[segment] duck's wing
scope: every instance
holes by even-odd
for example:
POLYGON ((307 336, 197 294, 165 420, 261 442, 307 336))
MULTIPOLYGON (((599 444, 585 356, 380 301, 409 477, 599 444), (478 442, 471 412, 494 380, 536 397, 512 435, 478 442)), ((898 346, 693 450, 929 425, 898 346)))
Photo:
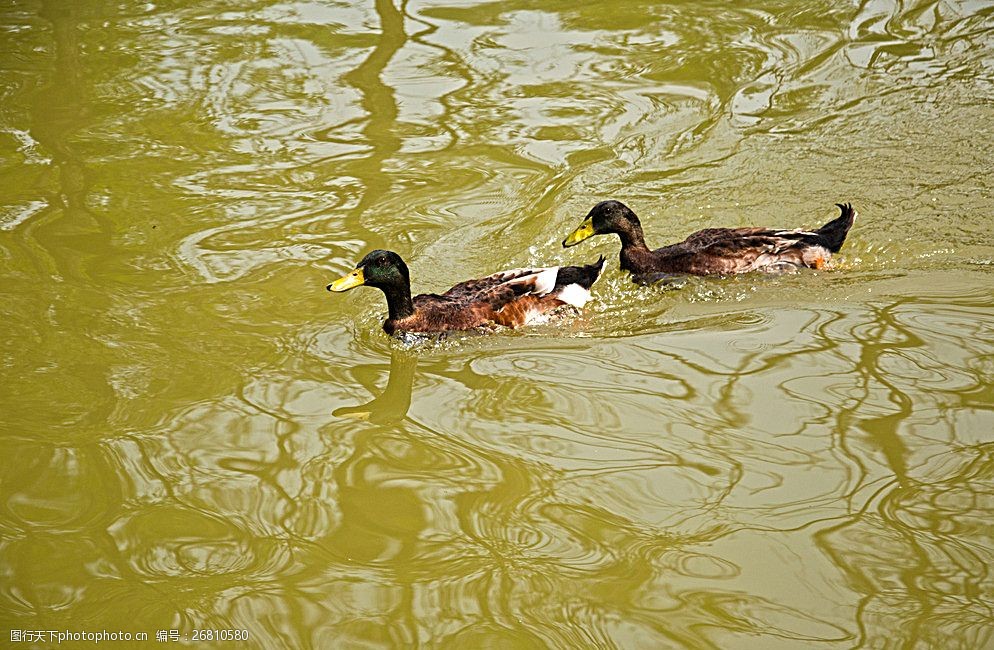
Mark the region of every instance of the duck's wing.
POLYGON ((837 204, 841 212, 840 216, 815 230, 754 228, 713 228, 696 232, 682 242, 655 250, 641 263, 641 274, 662 272, 666 273, 719 274, 738 273, 755 270, 780 270, 786 268, 803 266, 820 269, 842 245, 857 215, 851 204, 837 204))
POLYGON ((730 274, 762 269, 777 264, 787 264, 799 266, 816 266, 820 264, 812 258, 822 251, 825 258, 831 254, 819 245, 817 233, 801 230, 776 230, 761 228, 714 228, 695 233, 682 242, 656 250, 653 255, 660 271, 700 274, 730 274))
POLYGON ((590 287, 600 274, 604 261, 602 257, 596 263, 585 266, 574 266, 513 269, 499 272, 483 278, 470 280, 457 284, 442 295, 426 294, 416 296, 413 300, 419 318, 456 329, 475 327, 491 321, 507 326, 514 327, 527 323, 536 316, 566 304, 581 308, 590 298, 590 287))
POLYGON ((457 300, 480 300, 486 296, 517 295, 524 295, 530 293, 548 293, 555 285, 556 268, 530 268, 528 269, 510 269, 472 280, 467 280, 456 285, 442 295, 457 300))
POLYGON ((848 204, 837 204, 841 212, 840 216, 815 230, 795 229, 774 229, 757 227, 735 228, 712 228, 699 231, 689 236, 684 242, 661 249, 655 252, 679 248, 680 251, 692 254, 704 252, 719 254, 734 254, 739 251, 753 248, 763 252, 776 254, 794 247, 815 246, 823 247, 831 252, 838 252, 858 213, 848 204))
POLYGON ((536 305, 555 288, 556 269, 515 269, 499 272, 483 278, 467 280, 454 286, 443 294, 421 294, 413 297, 414 315, 405 320, 405 328, 421 331, 439 331, 468 329, 494 322, 513 326, 523 324, 536 305), (511 305, 506 314, 500 313, 511 305))
POLYGON ((454 301, 481 302, 497 305, 521 296, 532 294, 542 296, 554 290, 557 268, 522 268, 502 271, 483 278, 467 280, 454 286, 442 295, 454 301))
POLYGON ((713 252, 724 249, 735 250, 757 246, 762 247, 775 242, 778 234, 794 231, 778 231, 770 229, 754 228, 709 228, 694 233, 682 242, 659 249, 655 252, 675 250, 692 254, 707 252, 713 252))
POLYGON ((443 295, 456 300, 483 301, 498 310, 508 303, 529 296, 538 299, 553 299, 580 307, 590 298, 589 290, 600 275, 605 260, 601 255, 596 262, 588 265, 516 269, 503 271, 478 280, 470 280, 455 286, 443 295))

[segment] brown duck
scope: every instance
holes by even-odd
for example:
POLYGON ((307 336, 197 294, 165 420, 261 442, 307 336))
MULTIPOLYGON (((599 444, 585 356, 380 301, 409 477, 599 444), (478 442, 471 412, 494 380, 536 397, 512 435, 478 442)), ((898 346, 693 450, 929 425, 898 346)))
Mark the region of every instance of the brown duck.
POLYGON ((842 214, 816 230, 782 230, 752 227, 742 228, 715 228, 702 230, 691 235, 684 241, 654 250, 647 248, 639 219, 632 210, 619 201, 610 200, 599 203, 592 208, 584 220, 563 242, 564 247, 572 246, 594 235, 615 233, 621 238, 620 267, 631 274, 635 282, 652 282, 673 274, 711 275, 716 274, 735 274, 753 271, 779 272, 805 267, 822 269, 834 253, 839 251, 857 215, 851 204, 837 204, 842 214))
POLYGON ((390 335, 406 332, 435 333, 469 329, 493 323, 510 327, 517 327, 533 321, 540 315, 565 305, 581 308, 590 298, 590 289, 600 274, 604 261, 603 255, 591 265, 506 270, 480 279, 470 280, 457 284, 443 294, 423 294, 412 297, 408 267, 398 254, 383 250, 374 250, 365 256, 353 271, 327 286, 328 291, 340 292, 364 285, 379 288, 386 296, 389 314, 382 328, 390 335))

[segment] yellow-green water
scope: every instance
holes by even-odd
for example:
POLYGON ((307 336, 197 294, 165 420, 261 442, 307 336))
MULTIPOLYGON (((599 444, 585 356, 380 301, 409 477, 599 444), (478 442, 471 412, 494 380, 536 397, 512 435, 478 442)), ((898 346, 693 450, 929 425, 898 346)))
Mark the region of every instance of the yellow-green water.
MULTIPOLYGON (((990 2, 491 2, 208 2, 17 1, 0 3, 0 489, 0 643, 13 631, 142 632, 156 648, 155 632, 175 630, 189 645, 236 648, 980 648, 994 645, 994 14, 990 2), (587 312, 553 324, 404 350, 379 331, 386 304, 372 288, 332 296, 323 287, 372 248, 391 248, 408 259, 416 293, 509 267, 610 258, 587 312), (558 244, 596 200, 622 199, 642 215, 649 244, 661 245, 708 226, 814 227, 834 216, 836 201, 852 201, 861 215, 833 272, 693 280, 679 290, 633 287, 617 269, 617 241, 601 237, 565 252, 558 244), (248 631, 249 641, 191 641, 204 629, 248 631)), ((131 647, 109 640, 60 647, 131 647)))

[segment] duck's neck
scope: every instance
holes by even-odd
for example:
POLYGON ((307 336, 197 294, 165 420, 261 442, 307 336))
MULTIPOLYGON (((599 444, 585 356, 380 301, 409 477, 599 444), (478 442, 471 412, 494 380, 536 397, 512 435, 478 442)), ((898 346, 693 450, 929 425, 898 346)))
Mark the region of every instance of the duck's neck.
POLYGON ((622 250, 639 251, 649 251, 645 242, 643 231, 639 223, 627 223, 616 231, 621 240, 622 246, 622 250))
POLYGON ((390 320, 397 320, 409 317, 414 314, 414 309, 410 287, 410 283, 392 283, 388 285, 379 287, 385 294, 388 306, 390 320))
POLYGON ((623 270, 633 273, 642 272, 648 260, 652 255, 645 242, 641 225, 637 223, 627 223, 624 228, 617 231, 622 243, 620 254, 620 265, 623 270))

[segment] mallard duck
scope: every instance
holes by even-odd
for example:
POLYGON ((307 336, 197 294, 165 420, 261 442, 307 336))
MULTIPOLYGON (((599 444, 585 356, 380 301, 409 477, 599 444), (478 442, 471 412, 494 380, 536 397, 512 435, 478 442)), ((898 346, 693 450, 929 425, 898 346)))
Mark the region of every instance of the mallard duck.
POLYGON ((631 274, 635 282, 651 282, 671 274, 691 274, 696 275, 733 274, 755 271, 777 272, 804 267, 822 269, 834 253, 839 251, 857 215, 851 204, 837 204, 842 215, 813 231, 758 228, 715 228, 702 230, 691 235, 685 241, 653 250, 647 248, 639 219, 632 210, 619 201, 607 200, 594 206, 583 221, 563 242, 564 247, 573 246, 594 235, 616 233, 621 239, 620 267, 631 274))
POLYGON ((403 332, 434 333, 470 329, 492 323, 513 327, 524 325, 542 314, 565 305, 581 308, 590 298, 590 289, 600 274, 604 261, 603 255, 591 265, 506 270, 480 279, 467 280, 454 286, 443 294, 423 294, 411 297, 409 268, 396 252, 375 250, 365 256, 353 271, 327 286, 328 291, 340 292, 364 285, 379 288, 386 296, 389 314, 382 328, 390 335, 403 332))

